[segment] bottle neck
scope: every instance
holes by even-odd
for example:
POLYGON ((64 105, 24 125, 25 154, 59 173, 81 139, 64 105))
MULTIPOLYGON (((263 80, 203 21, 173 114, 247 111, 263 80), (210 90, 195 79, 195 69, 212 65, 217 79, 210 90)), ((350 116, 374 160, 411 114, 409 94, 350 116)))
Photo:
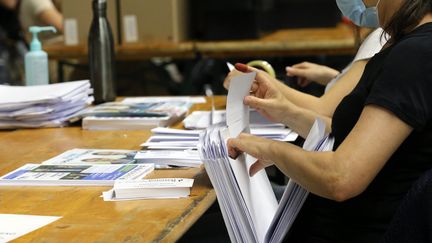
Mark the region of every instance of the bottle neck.
POLYGON ((93 13, 95 17, 106 17, 107 7, 107 5, 106 0, 93 0, 92 7, 93 5, 93 13))

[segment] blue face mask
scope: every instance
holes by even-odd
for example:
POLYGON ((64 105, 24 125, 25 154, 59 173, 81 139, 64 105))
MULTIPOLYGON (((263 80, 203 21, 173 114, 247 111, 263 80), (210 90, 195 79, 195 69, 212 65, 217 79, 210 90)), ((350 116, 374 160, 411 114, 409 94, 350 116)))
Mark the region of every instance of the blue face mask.
POLYGON ((343 15, 347 17, 357 25, 359 26, 366 27, 374 28, 379 27, 379 23, 378 19, 377 8, 375 7, 371 7, 367 8, 362 0, 336 0, 337 4, 343 15))

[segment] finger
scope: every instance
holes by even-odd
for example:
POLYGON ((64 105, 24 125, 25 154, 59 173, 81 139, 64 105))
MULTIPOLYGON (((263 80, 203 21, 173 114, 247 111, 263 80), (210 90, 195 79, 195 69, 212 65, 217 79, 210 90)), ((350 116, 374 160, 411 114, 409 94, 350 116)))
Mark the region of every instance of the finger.
POLYGON ((267 110, 272 107, 272 105, 270 101, 256 97, 252 96, 246 96, 244 99, 244 104, 256 109, 263 110, 267 110))
POLYGON ((307 68, 311 66, 311 63, 309 62, 303 62, 296 64, 291 67, 296 68, 298 68, 302 69, 307 68))
POLYGON ((259 86, 256 82, 254 82, 251 87, 251 91, 250 89, 251 93, 254 93, 258 90, 259 86))
POLYGON ((256 81, 261 82, 267 79, 267 74, 266 72, 255 68, 247 65, 245 64, 240 63, 236 63, 235 66, 238 71, 246 73, 255 72, 256 72, 256 81))
POLYGON ((241 154, 241 152, 237 147, 237 139, 228 139, 227 143, 228 153, 230 158, 235 159, 241 154))
POLYGON ((258 159, 258 161, 251 165, 251 167, 249 169, 249 176, 252 177, 257 173, 266 167, 264 164, 262 164, 258 159))
POLYGON ((296 68, 292 67, 287 67, 286 69, 288 77, 289 76, 294 76, 305 77, 306 75, 306 71, 303 69, 296 68))

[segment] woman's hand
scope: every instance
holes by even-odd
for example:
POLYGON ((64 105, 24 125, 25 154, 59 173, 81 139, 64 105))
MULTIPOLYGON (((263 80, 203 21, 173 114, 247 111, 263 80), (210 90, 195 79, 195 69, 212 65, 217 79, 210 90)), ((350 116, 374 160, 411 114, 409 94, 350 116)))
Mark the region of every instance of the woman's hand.
POLYGON ((227 142, 228 151, 230 157, 234 159, 238 157, 243 152, 248 154, 258 159, 249 169, 249 175, 252 176, 261 170, 269 166, 273 165, 273 164, 268 157, 270 153, 271 144, 275 141, 247 134, 242 133, 236 138, 229 139, 227 142))
POLYGON ((278 85, 278 81, 273 78, 265 72, 251 67, 243 64, 236 64, 236 69, 242 72, 257 72, 256 80, 253 84, 251 90, 251 95, 244 97, 244 104, 249 106, 255 109, 262 115, 268 119, 274 122, 282 123, 286 124, 286 120, 292 113, 296 107, 293 103, 286 99, 286 98, 281 91, 278 85))
POLYGON ((326 66, 316 64, 307 62, 301 62, 303 63, 296 64, 290 67, 286 67, 286 72, 287 76, 292 77, 296 76, 298 79, 298 83, 301 87, 305 87, 307 85, 311 82, 315 82, 322 85, 326 85, 334 78, 339 74, 339 71, 326 66))

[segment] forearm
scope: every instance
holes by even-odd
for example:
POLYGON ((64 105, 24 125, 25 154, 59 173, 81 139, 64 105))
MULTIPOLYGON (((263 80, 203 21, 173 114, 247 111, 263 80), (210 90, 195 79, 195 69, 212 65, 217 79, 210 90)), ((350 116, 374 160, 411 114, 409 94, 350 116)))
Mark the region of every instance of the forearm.
POLYGON ((314 111, 318 113, 320 112, 321 108, 320 102, 320 98, 318 97, 301 92, 290 87, 279 81, 278 81, 277 85, 279 89, 286 98, 293 103, 298 106, 307 109, 314 111))
POLYGON ((322 119, 326 124, 326 132, 331 133, 331 125, 332 119, 328 117, 321 115, 316 112, 298 106, 287 110, 287 114, 282 122, 290 128, 297 132, 301 137, 306 138, 312 126, 317 118, 322 119))
POLYGON ((343 190, 341 188, 343 177, 342 169, 334 158, 334 152, 311 152, 305 151, 299 147, 288 143, 274 141, 270 147, 269 145, 268 156, 284 174, 309 191, 317 195, 333 200, 341 200, 343 190))

